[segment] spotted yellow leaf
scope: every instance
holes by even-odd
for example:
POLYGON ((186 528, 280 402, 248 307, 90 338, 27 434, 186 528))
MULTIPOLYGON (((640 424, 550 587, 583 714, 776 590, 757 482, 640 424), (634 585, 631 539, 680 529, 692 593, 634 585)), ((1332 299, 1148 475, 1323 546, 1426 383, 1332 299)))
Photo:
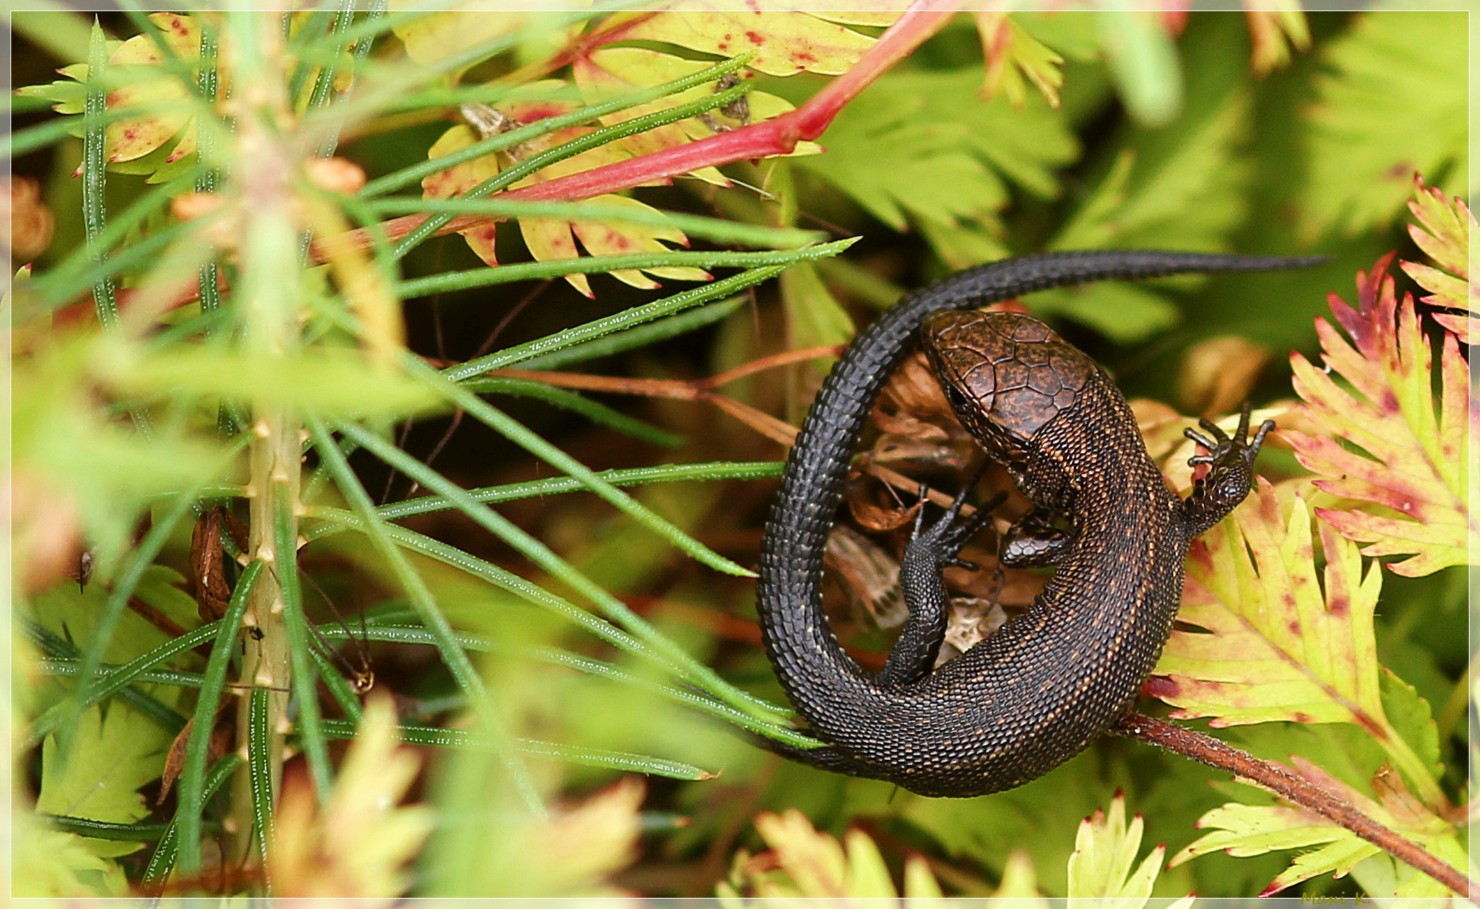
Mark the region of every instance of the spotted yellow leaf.
MULTIPOLYGON (((107 106, 111 111, 138 109, 143 113, 138 117, 112 121, 106 128, 108 163, 113 164, 139 159, 172 143, 164 163, 173 163, 194 152, 196 144, 195 130, 187 128, 195 120, 191 106, 192 90, 182 79, 187 77, 164 68, 165 54, 149 35, 138 35, 124 42, 109 58, 109 69, 121 86, 107 95, 107 106)), ((149 18, 176 59, 183 61, 198 61, 200 33, 197 21, 191 16, 174 13, 154 13, 149 18)))
POLYGON ((1190 555, 1179 621, 1197 628, 1198 632, 1175 631, 1146 690, 1177 708, 1177 718, 1210 717, 1215 727, 1281 720, 1312 723, 1349 722, 1391 735, 1381 702, 1372 618, 1382 582, 1380 571, 1364 567, 1356 549, 1323 524, 1320 529, 1326 564, 1323 573, 1316 570, 1309 510, 1297 491, 1285 507, 1274 487, 1260 478, 1257 490, 1232 516, 1202 538, 1190 555))
MULTIPOLYGON (((669 244, 686 246, 689 240, 680 230, 669 226, 585 219, 526 217, 519 220, 519 230, 532 256, 541 262, 577 258, 583 249, 591 255, 606 256, 665 251, 669 244)), ((423 193, 432 199, 458 196, 500 172, 501 166, 498 155, 485 155, 424 178, 423 193)), ((632 153, 619 143, 608 143, 549 165, 513 184, 517 189, 627 159, 632 153)), ((547 97, 536 100, 507 101, 497 110, 507 124, 528 124, 575 109, 576 103, 547 97)), ((624 269, 613 271, 612 276, 632 286, 647 289, 659 286, 653 277, 675 280, 709 280, 709 272, 692 267, 654 267, 640 270, 624 269)), ((507 155, 512 160, 523 159, 591 132, 596 127, 570 127, 554 131, 508 150, 507 155)), ((498 264, 495 255, 496 226, 492 221, 460 232, 475 253, 490 265, 498 264)), ((465 125, 448 130, 431 148, 431 158, 446 155, 477 142, 479 138, 465 125)), ((595 197, 591 203, 605 207, 655 210, 636 200, 611 194, 595 197)), ((570 273, 565 280, 587 297, 595 297, 586 275, 570 273)))
MULTIPOLYGON (((647 48, 615 47, 599 49, 574 61, 573 73, 583 95, 593 102, 613 95, 658 85, 687 76, 706 68, 708 64, 700 61, 687 60, 647 48)), ((763 121, 794 109, 790 103, 770 93, 751 91, 740 102, 714 110, 706 115, 655 128, 621 140, 622 145, 635 156, 650 154, 755 122, 763 121)), ((696 101, 718 89, 713 85, 703 85, 603 117, 601 122, 611 125, 642 115, 696 101)), ((729 186, 729 181, 715 167, 706 167, 692 173, 693 177, 718 185, 729 186)), ((791 154, 813 154, 821 150, 815 142, 799 142, 791 154)))
MULTIPOLYGON (((485 155, 437 172, 424 178, 421 183, 424 197, 434 199, 454 198, 496 175, 500 169, 497 155, 485 155)), ((496 222, 489 221, 459 232, 474 253, 488 265, 496 265, 496 222)), ((428 150, 428 158, 433 160, 452 154, 479 141, 477 134, 469 126, 457 125, 446 131, 428 150)))
POLYGON ((591 7, 589 0, 550 0, 523 10, 501 10, 476 1, 459 4, 442 4, 437 12, 427 11, 428 4, 411 0, 395 0, 388 5, 392 13, 403 13, 393 19, 392 31, 401 41, 409 58, 422 66, 443 65, 450 60, 458 60, 457 72, 462 72, 497 54, 522 45, 539 42, 552 43, 577 34, 584 26, 580 19, 570 17, 571 13, 591 7))
POLYGON ((662 12, 633 12, 614 16, 601 30, 627 41, 653 41, 729 58, 749 51, 755 54, 749 66, 768 75, 784 76, 802 72, 831 75, 846 72, 873 43, 875 39, 818 16, 795 11, 795 5, 767 0, 750 0, 743 6, 699 0, 682 0, 664 5, 662 12))

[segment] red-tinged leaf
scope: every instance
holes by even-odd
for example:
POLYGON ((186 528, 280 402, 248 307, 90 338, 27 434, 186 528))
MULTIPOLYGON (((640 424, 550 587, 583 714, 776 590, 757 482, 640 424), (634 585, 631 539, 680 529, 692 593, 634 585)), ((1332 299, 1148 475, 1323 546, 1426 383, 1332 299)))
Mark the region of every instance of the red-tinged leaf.
POLYGON ((1179 620, 1201 631, 1177 630, 1172 636, 1145 691, 1177 708, 1174 717, 1209 718, 1215 727, 1279 721, 1350 724, 1363 731, 1431 804, 1443 799, 1428 742, 1406 740, 1387 713, 1372 621, 1384 577, 1375 566, 1366 566, 1358 548, 1325 523, 1317 523, 1324 567, 1318 572, 1308 510, 1299 491, 1287 490, 1288 502, 1268 482, 1260 479, 1255 495, 1192 548, 1179 620))
POLYGON ((1475 444, 1467 367, 1453 332, 1441 331, 1438 402, 1433 391, 1433 353, 1410 294, 1398 299, 1388 270, 1391 254, 1367 274, 1359 274, 1357 309, 1331 296, 1331 311, 1351 341, 1322 318, 1316 324, 1326 369, 1317 368, 1298 353, 1291 356, 1295 390, 1305 401, 1300 414, 1312 431, 1286 433, 1298 460, 1318 477, 1316 486, 1338 497, 1357 501, 1352 509, 1319 509, 1317 515, 1350 539, 1366 544, 1362 554, 1375 557, 1408 556, 1387 566, 1398 574, 1417 576, 1467 562, 1467 538, 1479 530, 1466 503, 1466 441, 1475 444), (1337 384, 1332 373, 1346 380, 1350 389, 1337 384))
POLYGON ((1381 573, 1364 569, 1356 548, 1322 525, 1321 540, 1327 562, 1323 573, 1316 572, 1309 516, 1302 497, 1292 495, 1287 518, 1275 488, 1262 479, 1255 494, 1195 547, 1187 566, 1187 582, 1179 618, 1206 633, 1175 632, 1165 650, 1148 691, 1177 708, 1176 717, 1210 717, 1216 727, 1281 720, 1311 723, 1353 722, 1381 740, 1398 738, 1385 717, 1381 699, 1372 616, 1381 586, 1381 573))
MULTIPOLYGON (((593 102, 613 95, 670 82, 706 68, 706 63, 683 59, 646 48, 600 48, 574 62, 573 73, 583 95, 593 102)), ((735 109, 719 108, 702 117, 697 117, 649 130, 621 140, 622 146, 634 156, 650 154, 752 123, 770 119, 794 109, 793 105, 774 95, 752 90, 735 109)), ((603 123, 610 125, 653 112, 696 101, 719 88, 715 85, 705 85, 601 118, 603 123)), ((731 183, 716 167, 704 167, 689 175, 722 187, 731 183)), ((791 155, 815 154, 821 150, 815 142, 799 142, 791 155)))
POLYGON ((274 890, 283 898, 355 897, 372 906, 387 906, 407 891, 413 878, 407 869, 436 825, 434 810, 427 805, 400 804, 420 772, 424 758, 397 742, 395 709, 389 696, 369 697, 353 744, 349 747, 331 792, 315 795, 306 778, 300 775, 285 778, 275 825, 274 848, 269 856, 274 890))
POLYGON ((1283 67, 1291 60, 1292 50, 1306 50, 1310 45, 1310 36, 1307 23, 1298 3, 1292 2, 1281 7, 1274 4, 1246 10, 1245 15, 1253 42, 1252 67, 1255 73, 1262 75, 1283 67))
MULTIPOLYGON (((149 108, 150 112, 140 117, 114 121, 106 127, 108 151, 106 160, 111 164, 138 159, 174 141, 165 163, 177 161, 195 150, 196 139, 195 130, 187 128, 194 120, 191 105, 192 92, 183 75, 167 71, 160 66, 164 62, 162 52, 149 35, 138 35, 124 42, 109 58, 109 68, 129 67, 121 87, 109 94, 107 104, 110 109, 149 108)), ((199 25, 192 16, 173 13, 155 13, 149 17, 160 33, 165 43, 179 60, 188 61, 198 59, 200 39, 199 25)))
MULTIPOLYGON (((630 222, 610 223, 587 220, 572 220, 569 226, 589 254, 597 256, 627 255, 643 252, 661 252, 667 249, 664 242, 688 246, 687 236, 677 228, 637 225, 630 222)), ((650 289, 658 287, 658 283, 646 277, 643 272, 662 278, 687 281, 705 281, 713 278, 707 271, 691 267, 659 267, 642 270, 624 269, 610 272, 611 276, 634 287, 650 289)), ((608 194, 600 199, 604 204, 657 213, 654 209, 637 200, 608 194)))
POLYGON ((1409 208, 1418 223, 1409 225, 1409 234, 1434 265, 1403 261, 1400 268, 1430 293, 1420 299, 1431 306, 1468 313, 1440 312, 1433 315, 1434 320, 1456 335, 1461 344, 1470 345, 1477 336, 1476 321, 1480 313, 1480 291, 1469 283, 1469 235, 1476 218, 1462 199, 1449 197, 1437 188, 1426 186, 1421 176, 1415 174, 1415 198, 1409 202, 1409 208))
POLYGON ((749 66, 768 75, 786 76, 801 72, 834 75, 847 71, 875 40, 843 26, 806 13, 796 12, 793 5, 771 0, 749 0, 743 9, 724 3, 712 3, 701 0, 677 0, 658 13, 638 12, 613 16, 602 29, 624 40, 639 40, 666 43, 717 56, 732 57, 745 52, 755 52, 749 66))
MULTIPOLYGON (((878 847, 863 831, 850 830, 841 841, 829 834, 816 830, 800 810, 788 809, 778 814, 762 813, 753 820, 769 851, 755 857, 741 851, 734 862, 731 880, 748 895, 778 900, 896 900, 900 898, 939 899, 943 892, 927 866, 916 859, 907 860, 902 895, 897 887, 878 847)), ((717 889, 722 902, 739 902, 739 892, 727 882, 717 889)))
POLYGON ((1137 864, 1136 859, 1141 847, 1144 823, 1139 813, 1127 821, 1124 796, 1118 792, 1112 799, 1108 811, 1098 810, 1080 824, 1067 868, 1067 891, 1070 899, 1108 900, 1125 909, 1140 909, 1152 895, 1152 889, 1161 868, 1165 847, 1157 845, 1137 864))
MULTIPOLYGON (((424 198, 440 199, 456 197, 497 174, 500 170, 497 155, 485 155, 425 177, 421 182, 424 198)), ((495 250, 496 222, 490 221, 459 232, 476 255, 490 266, 498 264, 495 250)), ((428 150, 428 159, 434 159, 451 154, 478 141, 478 137, 470 127, 459 125, 448 130, 428 150)))
POLYGON ((982 90, 983 97, 990 98, 1001 92, 1014 107, 1021 107, 1026 101, 1029 83, 1038 90, 1052 108, 1059 108, 1059 90, 1063 83, 1062 56, 1034 38, 1004 12, 977 12, 975 16, 977 29, 982 43, 986 69, 982 90))
MULTIPOLYGON (((592 100, 675 80, 705 67, 703 62, 685 60, 647 48, 601 48, 575 61, 572 68, 576 82, 585 97, 592 100)), ((622 140, 624 147, 635 156, 649 154, 713 134, 715 130, 697 118, 690 119, 648 130, 622 140)), ((697 100, 714 89, 713 85, 705 85, 601 118, 604 124, 609 125, 697 100)), ((730 181, 714 167, 705 167, 690 175, 706 182, 729 187, 730 181)))

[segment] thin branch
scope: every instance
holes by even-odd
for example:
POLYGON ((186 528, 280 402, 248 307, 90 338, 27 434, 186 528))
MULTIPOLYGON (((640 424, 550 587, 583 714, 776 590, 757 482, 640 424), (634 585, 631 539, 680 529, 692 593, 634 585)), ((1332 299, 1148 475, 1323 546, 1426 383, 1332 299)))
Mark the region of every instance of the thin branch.
POLYGON ((1443 884, 1457 894, 1465 894, 1470 901, 1480 906, 1480 885, 1421 847, 1364 814, 1345 800, 1313 784, 1282 765, 1260 759, 1211 736, 1136 713, 1129 713, 1110 729, 1112 733, 1140 740, 1216 768, 1226 770, 1346 829, 1443 884))

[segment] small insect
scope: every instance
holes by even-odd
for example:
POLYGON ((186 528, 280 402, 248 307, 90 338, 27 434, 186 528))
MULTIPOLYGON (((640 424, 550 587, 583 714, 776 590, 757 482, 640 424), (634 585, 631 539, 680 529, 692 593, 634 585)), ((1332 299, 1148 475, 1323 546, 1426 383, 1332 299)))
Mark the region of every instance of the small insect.
POLYGON ((84 593, 92 575, 94 562, 91 550, 83 549, 79 554, 76 570, 71 576, 79 585, 79 592, 84 593))
MULTIPOLYGON (((717 113, 731 121, 735 121, 734 125, 722 123, 711 113, 700 114, 699 118, 716 133, 729 131, 738 127, 748 125, 750 121, 749 97, 742 95, 717 109, 717 113)), ((716 83, 712 93, 718 94, 736 86, 741 82, 742 77, 737 73, 726 73, 716 83)))
POLYGON ((353 663, 327 641, 317 626, 310 622, 307 626, 325 656, 338 663, 356 694, 363 696, 369 693, 375 685, 375 676, 367 647, 368 633, 363 609, 359 614, 359 636, 353 634, 331 598, 309 575, 305 574, 304 578, 328 606, 345 637, 352 645, 355 659, 353 663))

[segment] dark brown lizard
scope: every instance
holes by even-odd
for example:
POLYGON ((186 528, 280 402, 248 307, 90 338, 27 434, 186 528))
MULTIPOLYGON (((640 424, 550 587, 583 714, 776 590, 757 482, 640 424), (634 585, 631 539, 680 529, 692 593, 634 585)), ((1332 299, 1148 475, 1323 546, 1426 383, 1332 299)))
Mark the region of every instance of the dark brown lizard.
POLYGON ((1212 439, 1190 434, 1210 452, 1194 459, 1209 469, 1186 501, 1174 496, 1149 456, 1122 394, 1095 362, 1025 315, 958 312, 1046 288, 1110 279, 1137 279, 1180 273, 1279 269, 1311 265, 1322 260, 1143 251, 1040 253, 964 271, 905 297, 858 336, 829 374, 791 452, 763 542, 758 601, 764 643, 780 683, 822 747, 807 749, 774 746, 790 757, 842 773, 886 780, 925 795, 966 797, 1007 789, 1037 778, 1081 750, 1124 714, 1170 634, 1182 586, 1182 566, 1190 541, 1234 508, 1250 491, 1252 462, 1270 423, 1249 440, 1247 418, 1232 439, 1204 423, 1212 439), (1033 605, 964 655, 930 672, 943 633, 948 600, 940 573, 983 522, 957 520, 958 506, 909 544, 899 574, 911 615, 882 673, 871 677, 843 652, 829 629, 821 598, 823 546, 841 500, 844 478, 867 415, 886 378, 919 335, 963 424, 994 459, 1005 464, 1035 509, 1012 530, 1002 552, 1007 564, 1059 566, 1033 605))

